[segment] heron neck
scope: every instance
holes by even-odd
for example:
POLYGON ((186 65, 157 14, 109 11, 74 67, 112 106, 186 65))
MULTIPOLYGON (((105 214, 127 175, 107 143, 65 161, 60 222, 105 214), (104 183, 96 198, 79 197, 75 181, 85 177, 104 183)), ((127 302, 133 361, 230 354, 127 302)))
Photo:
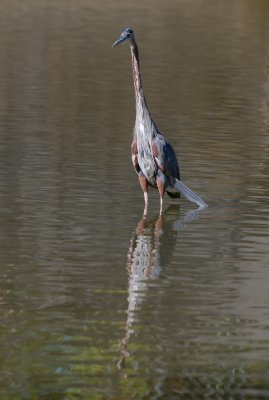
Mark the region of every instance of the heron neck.
POLYGON ((149 113, 144 94, 142 86, 141 74, 140 72, 139 59, 138 48, 136 43, 134 39, 132 40, 131 47, 132 65, 133 75, 134 87, 135 91, 136 105, 136 115, 137 119, 141 114, 149 113))

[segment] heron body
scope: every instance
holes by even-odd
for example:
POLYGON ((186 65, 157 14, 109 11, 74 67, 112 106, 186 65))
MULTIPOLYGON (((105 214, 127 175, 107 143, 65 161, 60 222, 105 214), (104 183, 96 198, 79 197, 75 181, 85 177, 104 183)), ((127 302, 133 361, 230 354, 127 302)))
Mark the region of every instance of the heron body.
POLYGON ((152 186, 158 189, 160 196, 160 215, 163 211, 163 198, 165 190, 172 198, 180 197, 180 193, 200 206, 205 207, 206 203, 188 188, 180 181, 180 176, 179 167, 175 153, 172 147, 165 137, 159 132, 149 112, 143 91, 140 71, 138 49, 133 30, 129 28, 125 28, 122 32, 119 38, 113 45, 114 46, 128 40, 130 41, 131 56, 136 104, 136 116, 133 139, 131 147, 133 165, 138 176, 141 187, 144 193, 145 204, 144 213, 146 217, 148 210, 148 185, 152 186))

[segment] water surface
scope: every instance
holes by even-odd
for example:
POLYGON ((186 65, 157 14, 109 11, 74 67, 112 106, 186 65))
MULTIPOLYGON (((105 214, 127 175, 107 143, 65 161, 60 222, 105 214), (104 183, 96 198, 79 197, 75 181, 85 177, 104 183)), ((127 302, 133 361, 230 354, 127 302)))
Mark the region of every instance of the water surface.
POLYGON ((32 1, 4 0, 1 5, 0 22, 0 301, 1 368, 0 397, 5 400, 30 399, 62 400, 81 399, 256 399, 269 398, 269 297, 268 284, 269 184, 269 69, 269 6, 267 1, 154 1, 148 0, 135 4, 129 1, 32 1), (174 201, 166 198, 164 218, 158 218, 158 193, 150 192, 149 219, 142 221, 143 197, 131 165, 129 153, 134 116, 134 98, 128 45, 112 49, 111 45, 126 24, 135 29, 140 51, 143 83, 150 110, 160 130, 166 134, 179 156, 183 180, 210 205, 204 213, 196 213, 194 205, 184 200, 174 201))

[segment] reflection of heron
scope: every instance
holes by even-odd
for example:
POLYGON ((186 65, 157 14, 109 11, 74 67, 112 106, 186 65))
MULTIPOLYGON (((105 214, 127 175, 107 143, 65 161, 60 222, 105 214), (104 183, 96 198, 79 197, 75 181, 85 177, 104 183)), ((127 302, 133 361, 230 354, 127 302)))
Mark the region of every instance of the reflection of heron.
POLYGON ((179 205, 168 207, 164 214, 152 220, 144 218, 139 222, 131 240, 127 258, 128 286, 128 304, 125 337, 121 340, 120 349, 123 356, 117 365, 121 368, 124 364, 125 358, 128 354, 127 349, 127 345, 133 330, 133 325, 136 319, 136 316, 144 300, 145 300, 149 282, 159 278, 162 267, 168 263, 173 253, 176 242, 176 237, 177 231, 181 230, 184 226, 184 222, 186 222, 197 218, 201 210, 199 209, 193 211, 185 214, 182 218, 177 220, 179 213, 179 205))
POLYGON ((140 72, 138 50, 133 30, 129 28, 125 28, 122 32, 119 38, 113 45, 117 45, 129 39, 131 51, 135 93, 136 99, 136 119, 134 131, 134 136, 131 148, 132 150, 132 161, 139 178, 140 185, 144 193, 145 205, 144 212, 144 216, 147 216, 148 206, 148 185, 158 188, 160 196, 160 215, 163 211, 163 198, 165 190, 170 197, 175 198, 180 197, 181 194, 191 201, 196 203, 202 207, 206 207, 206 203, 197 195, 181 182, 179 168, 176 156, 172 147, 162 134, 158 130, 149 112, 145 99, 143 91, 140 72))

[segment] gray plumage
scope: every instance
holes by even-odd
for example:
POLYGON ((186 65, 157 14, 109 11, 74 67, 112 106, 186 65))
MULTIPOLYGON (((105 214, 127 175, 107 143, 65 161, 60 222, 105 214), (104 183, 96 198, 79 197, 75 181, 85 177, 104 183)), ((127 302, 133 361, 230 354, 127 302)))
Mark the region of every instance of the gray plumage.
POLYGON ((173 198, 180 197, 180 193, 189 200, 197 204, 201 207, 207 206, 203 200, 180 181, 180 174, 179 167, 175 153, 172 147, 165 137, 159 132, 152 118, 148 109, 143 91, 139 63, 138 49, 133 30, 129 28, 125 28, 118 39, 113 45, 113 47, 127 40, 131 42, 130 43, 136 104, 136 116, 133 140, 131 148, 133 165, 138 175, 141 187, 144 193, 145 204, 144 215, 147 216, 148 206, 148 184, 158 189, 160 196, 160 215, 163 211, 163 196, 165 191, 173 198))

